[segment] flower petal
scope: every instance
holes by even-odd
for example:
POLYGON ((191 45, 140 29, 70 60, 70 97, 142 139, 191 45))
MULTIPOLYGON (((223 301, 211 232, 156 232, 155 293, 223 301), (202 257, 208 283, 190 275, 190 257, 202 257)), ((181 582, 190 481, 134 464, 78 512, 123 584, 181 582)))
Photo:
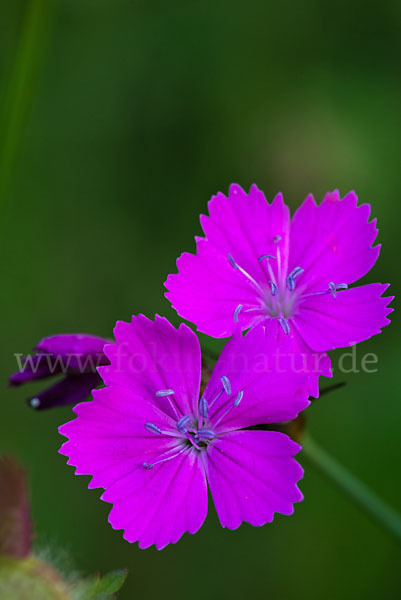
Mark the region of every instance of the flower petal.
POLYGON ((150 422, 162 429, 175 427, 175 422, 154 404, 140 398, 128 388, 116 385, 93 391, 93 401, 80 404, 74 407, 77 418, 59 427, 59 433, 69 438, 70 441, 63 444, 60 453, 69 456, 68 464, 78 467, 76 473, 94 476, 89 487, 101 487, 106 488, 116 481, 122 474, 128 473, 133 466, 147 462, 151 462, 159 455, 175 448, 178 439, 153 433, 146 429, 145 424, 150 422))
POLYGON ((175 438, 150 432, 144 426, 146 422, 152 422, 161 427, 172 425, 172 420, 153 403, 145 402, 126 387, 113 386, 95 391, 93 402, 81 404, 74 408, 77 418, 59 428, 59 432, 69 438, 59 452, 69 457, 69 464, 77 467, 76 474, 93 475, 89 488, 101 487, 106 490, 101 499, 113 504, 109 520, 114 529, 125 529, 124 537, 131 542, 139 541, 140 548, 155 544, 159 550, 169 543, 175 543, 186 530, 194 534, 205 520, 207 509, 207 494, 205 474, 197 459, 196 454, 175 438), (143 464, 155 462, 162 457, 171 459, 147 469, 143 464))
POLYGON ((322 203, 317 207, 312 195, 308 196, 294 215, 291 226, 291 236, 289 269, 299 266, 305 269, 298 283, 310 291, 323 291, 327 289, 330 282, 349 284, 356 281, 368 272, 374 264, 379 254, 380 246, 371 247, 377 235, 376 220, 368 222, 371 207, 367 204, 357 206, 357 195, 351 191, 342 200, 337 190, 326 195, 322 203))
MULTIPOLYGON (((288 258, 289 228, 289 212, 283 201, 282 196, 278 195, 270 206, 262 193, 253 185, 247 195, 238 185, 232 185, 228 198, 219 192, 209 203, 210 217, 201 215, 201 223, 207 239, 197 238, 197 255, 185 253, 177 260, 178 274, 169 275, 165 285, 169 291, 165 294, 179 315, 195 323, 198 330, 214 337, 226 337, 232 334, 235 327, 234 318, 235 309, 240 305, 246 308, 257 308, 261 306, 260 283, 267 288, 269 277, 264 264, 258 260, 263 254, 277 255, 277 245, 274 241, 275 237, 281 237, 280 245, 281 259, 284 269, 288 258), (254 283, 230 263, 229 256, 254 279, 254 283)), ((244 331, 254 325, 258 319, 258 315, 244 312, 241 315, 241 326, 244 331)), ((277 266, 276 261, 272 261, 272 268, 275 273, 277 266)))
POLYGON ((236 431, 224 435, 214 441, 203 456, 209 485, 218 516, 222 526, 231 529, 237 529, 244 520, 254 526, 260 526, 272 521, 276 512, 287 515, 293 514, 293 503, 304 499, 296 484, 303 474, 303 470, 293 457, 301 448, 287 436, 278 432, 260 431, 236 431))
POLYGON ((102 495, 102 499, 114 505, 109 516, 109 521, 114 529, 124 529, 124 537, 130 542, 138 542, 141 549, 155 544, 158 551, 170 543, 176 543, 185 532, 196 533, 205 520, 207 512, 207 487, 205 474, 197 453, 191 449, 172 460, 156 466, 152 469, 137 467, 113 485, 102 495))
POLYGON ((393 297, 385 297, 381 296, 389 286, 377 283, 353 288, 338 292, 335 299, 331 294, 312 296, 306 299, 299 312, 292 320, 294 325, 308 346, 316 351, 328 351, 340 347, 350 346, 367 339, 381 332, 382 328, 391 322, 386 317, 394 309, 388 308, 388 304, 392 301, 393 297))
POLYGON ((166 319, 156 315, 154 322, 143 315, 132 316, 132 323, 117 322, 114 332, 116 344, 105 345, 105 353, 112 364, 98 369, 106 385, 117 384, 127 386, 139 396, 150 402, 156 402, 169 415, 174 416, 169 397, 156 397, 156 392, 163 390, 174 390, 174 395, 170 396, 179 410, 180 416, 188 414, 197 414, 200 384, 201 366, 201 355, 199 342, 197 337, 190 328, 183 324, 177 330, 166 319))
POLYGON ((326 352, 317 352, 308 347, 298 332, 291 319, 291 330, 288 337, 292 342, 291 352, 297 356, 296 362, 298 371, 308 375, 308 380, 305 388, 308 395, 317 398, 319 395, 319 377, 322 376, 329 378, 333 377, 331 366, 331 360, 329 356, 326 352))
POLYGON ((266 423, 276 423, 293 419, 298 413, 309 405, 308 396, 308 376, 297 348, 293 346, 293 341, 285 336, 281 339, 277 339, 263 325, 252 329, 243 338, 238 328, 227 343, 217 363, 204 393, 209 405, 209 416, 212 428, 218 423, 218 429, 222 431, 266 423), (229 394, 223 391, 222 377, 228 379, 231 389, 229 394), (238 406, 234 406, 235 401, 242 392, 243 396, 238 406))
POLYGON ((291 355, 291 368, 295 369, 297 373, 306 375, 308 378, 304 388, 309 396, 319 397, 319 375, 330 378, 333 376, 331 368, 331 360, 327 353, 314 351, 307 346, 295 327, 293 325, 291 320, 289 320, 290 330, 288 334, 284 334, 282 329, 276 319, 265 320, 263 324, 266 330, 266 339, 269 340, 273 336, 281 345, 285 344, 287 352, 291 355))
POLYGON ((234 184, 230 186, 228 199, 221 192, 213 197, 208 205, 210 217, 201 215, 201 224, 208 241, 221 251, 224 255, 232 254, 236 262, 258 281, 266 281, 265 269, 258 259, 265 254, 276 255, 277 245, 274 240, 279 236, 281 240, 280 245, 283 266, 285 271, 288 252, 290 221, 289 209, 284 203, 282 195, 278 194, 271 205, 267 202, 263 192, 258 189, 256 185, 252 185, 248 194, 238 185, 234 184))
MULTIPOLYGON (((196 324, 198 330, 214 337, 228 337, 235 328, 234 315, 236 307, 240 304, 247 307, 251 307, 259 304, 257 291, 253 285, 237 270, 232 267, 226 255, 212 245, 206 240, 200 238, 197 242, 197 255, 183 253, 177 261, 178 274, 169 275, 165 284, 168 291, 165 295, 180 316, 196 324)), ((247 329, 250 325, 254 318, 243 315, 241 321, 247 329)))

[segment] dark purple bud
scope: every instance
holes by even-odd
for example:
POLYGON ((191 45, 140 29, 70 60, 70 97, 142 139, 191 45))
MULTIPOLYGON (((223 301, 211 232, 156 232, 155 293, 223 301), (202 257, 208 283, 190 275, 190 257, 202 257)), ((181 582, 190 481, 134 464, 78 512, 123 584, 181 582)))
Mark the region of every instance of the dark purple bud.
POLYGON ((58 373, 62 372, 61 364, 59 363, 55 364, 51 355, 45 354, 38 354, 31 356, 21 357, 18 359, 20 370, 16 372, 9 377, 9 384, 12 386, 18 386, 30 381, 46 378, 58 373))
POLYGON ((109 343, 109 340, 95 336, 84 334, 59 334, 42 339, 35 348, 37 352, 50 354, 62 360, 67 369, 73 369, 82 372, 94 372, 98 366, 109 364, 109 362, 104 354, 103 349, 105 344, 109 343))
POLYGON ((49 388, 47 388, 35 396, 27 400, 28 405, 37 410, 43 410, 59 406, 70 405, 75 405, 86 399, 91 393, 93 389, 100 385, 101 381, 100 375, 96 373, 84 373, 80 374, 69 374, 63 379, 49 388))
POLYGON ((85 334, 62 334, 52 336, 42 339, 36 347, 37 354, 21 358, 21 355, 15 355, 18 361, 19 371, 11 375, 9 379, 10 385, 17 386, 27 382, 47 378, 53 375, 63 373, 65 378, 35 396, 28 399, 28 404, 38 410, 69 404, 75 404, 83 400, 90 395, 91 391, 101 383, 101 379, 97 371, 97 367, 110 364, 103 351, 104 345, 108 343, 107 339, 85 334))

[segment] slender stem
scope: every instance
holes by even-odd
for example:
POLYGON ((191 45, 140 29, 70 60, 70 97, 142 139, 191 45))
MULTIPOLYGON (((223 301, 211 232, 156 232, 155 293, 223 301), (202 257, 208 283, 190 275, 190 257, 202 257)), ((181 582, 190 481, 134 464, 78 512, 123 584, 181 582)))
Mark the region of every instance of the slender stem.
POLYGON ((14 169, 25 127, 26 117, 31 106, 35 93, 39 76, 39 68, 44 52, 44 43, 48 26, 51 0, 30 0, 27 5, 15 55, 13 59, 13 64, 1 108, 0 119, 0 203, 4 206, 7 201, 14 169))
POLYGON ((401 543, 401 516, 365 484, 345 468, 316 443, 310 436, 306 436, 302 441, 303 449, 303 453, 316 467, 328 477, 354 501, 358 505, 362 508, 390 533, 401 543))
POLYGON ((340 382, 333 384, 326 387, 320 390, 319 397, 320 398, 324 395, 333 391, 335 391, 345 386, 346 384, 346 382, 340 382))

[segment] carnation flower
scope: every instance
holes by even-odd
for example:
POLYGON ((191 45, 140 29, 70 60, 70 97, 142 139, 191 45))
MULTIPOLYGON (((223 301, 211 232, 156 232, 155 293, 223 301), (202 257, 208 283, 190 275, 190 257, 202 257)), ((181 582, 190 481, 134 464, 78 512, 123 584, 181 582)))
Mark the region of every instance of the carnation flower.
POLYGON ((216 338, 230 337, 238 322, 242 330, 269 323, 274 335, 295 337, 300 351, 314 352, 318 368, 314 371, 329 375, 330 362, 325 352, 340 347, 352 345, 378 333, 390 321, 385 317, 393 310, 387 307, 393 297, 382 297, 389 284, 376 283, 348 289, 349 285, 358 280, 370 270, 379 255, 380 245, 371 247, 377 235, 376 220, 369 222, 370 206, 366 204, 357 206, 357 195, 351 191, 341 200, 338 191, 326 194, 322 203, 317 206, 312 195, 308 196, 292 218, 281 194, 277 195, 272 204, 267 203, 264 195, 254 184, 247 195, 239 185, 231 185, 228 198, 220 192, 209 201, 209 216, 201 215, 200 219, 206 238, 196 237, 197 255, 183 253, 177 261, 178 274, 169 275, 165 284, 168 290, 166 295, 180 316, 196 324, 198 330, 216 338))
POLYGON ((44 379, 63 373, 65 377, 59 381, 26 401, 33 408, 40 410, 68 404, 75 404, 85 399, 101 382, 100 376, 96 370, 98 366, 108 364, 107 359, 103 352, 103 347, 109 340, 86 334, 59 334, 42 339, 35 348, 36 354, 23 358, 20 370, 9 377, 9 385, 18 386, 28 382, 44 379))
POLYGON ((244 337, 237 329, 220 356, 204 392, 200 397, 201 353, 197 336, 183 323, 177 331, 165 318, 156 316, 154 322, 139 314, 130 323, 118 322, 114 331, 116 344, 105 345, 105 353, 112 364, 98 368, 106 387, 93 391, 93 401, 80 404, 74 408, 77 418, 60 427, 58 432, 70 439, 59 450, 76 469, 76 474, 93 476, 88 488, 105 488, 101 499, 114 505, 108 518, 113 528, 124 530, 124 538, 145 548, 154 544, 159 549, 176 542, 184 532, 196 533, 206 517, 208 500, 207 489, 208 483, 221 525, 235 530, 244 520, 257 527, 273 520, 274 513, 292 514, 294 503, 303 498, 296 484, 304 472, 293 457, 301 447, 280 432, 244 429, 264 423, 276 423, 293 419, 309 404, 305 390, 305 375, 289 365, 293 357, 289 343, 266 342, 264 326, 252 330, 244 337))

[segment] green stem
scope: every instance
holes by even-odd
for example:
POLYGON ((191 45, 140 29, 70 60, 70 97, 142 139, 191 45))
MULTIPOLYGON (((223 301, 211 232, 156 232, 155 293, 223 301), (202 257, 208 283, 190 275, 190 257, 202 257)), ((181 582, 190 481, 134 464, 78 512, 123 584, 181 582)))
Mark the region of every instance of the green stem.
POLYGON ((324 395, 333 391, 336 391, 346 385, 346 382, 340 382, 328 386, 320 390, 319 394, 319 398, 320 398, 324 395))
POLYGON ((16 52, 0 114, 0 203, 4 205, 7 201, 15 165, 25 128, 26 118, 34 98, 40 71, 39 67, 44 53, 44 43, 49 22, 49 4, 53 3, 49 0, 30 0, 26 9, 16 52))
POLYGON ((345 468, 316 443, 311 437, 306 436, 302 442, 303 450, 303 454, 322 472, 328 477, 354 501, 358 505, 362 508, 401 543, 401 516, 365 484, 345 468))

